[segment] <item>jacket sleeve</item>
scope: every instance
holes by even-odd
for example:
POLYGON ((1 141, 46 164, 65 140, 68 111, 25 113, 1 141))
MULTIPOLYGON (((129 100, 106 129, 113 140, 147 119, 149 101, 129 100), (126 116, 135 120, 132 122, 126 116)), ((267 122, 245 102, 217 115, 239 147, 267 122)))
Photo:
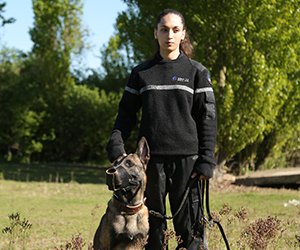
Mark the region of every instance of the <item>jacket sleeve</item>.
POLYGON ((199 144, 198 158, 195 163, 194 170, 199 174, 211 178, 213 175, 213 170, 216 165, 215 154, 214 156, 216 142, 217 126, 216 106, 214 93, 209 74, 206 68, 198 71, 196 75, 195 84, 195 88, 193 110, 193 115, 197 125, 197 128, 199 144))
POLYGON ((136 73, 132 72, 128 82, 125 88, 123 95, 119 104, 118 114, 117 115, 113 129, 106 148, 107 150, 109 160, 112 162, 118 158, 122 154, 126 153, 124 144, 129 137, 133 128, 137 125, 137 113, 141 106, 141 101, 139 93, 138 83, 136 73))

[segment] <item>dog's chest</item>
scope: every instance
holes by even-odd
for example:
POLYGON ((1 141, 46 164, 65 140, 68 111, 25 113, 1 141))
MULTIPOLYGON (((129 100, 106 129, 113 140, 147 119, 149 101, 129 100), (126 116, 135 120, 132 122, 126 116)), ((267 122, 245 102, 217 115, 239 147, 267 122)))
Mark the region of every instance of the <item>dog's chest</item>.
POLYGON ((117 235, 126 233, 132 236, 139 234, 142 232, 147 232, 149 228, 148 227, 148 213, 136 213, 138 214, 130 215, 119 215, 115 216, 112 225, 116 234, 117 235))

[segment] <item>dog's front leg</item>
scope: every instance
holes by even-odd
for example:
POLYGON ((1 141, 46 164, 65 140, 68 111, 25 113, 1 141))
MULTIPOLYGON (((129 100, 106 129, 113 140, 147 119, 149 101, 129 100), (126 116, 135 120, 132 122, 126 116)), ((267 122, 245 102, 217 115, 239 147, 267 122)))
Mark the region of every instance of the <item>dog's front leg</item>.
POLYGON ((109 250, 111 249, 110 242, 111 244, 111 239, 109 230, 109 226, 107 222, 107 217, 108 216, 104 215, 96 231, 93 242, 93 250, 109 250))

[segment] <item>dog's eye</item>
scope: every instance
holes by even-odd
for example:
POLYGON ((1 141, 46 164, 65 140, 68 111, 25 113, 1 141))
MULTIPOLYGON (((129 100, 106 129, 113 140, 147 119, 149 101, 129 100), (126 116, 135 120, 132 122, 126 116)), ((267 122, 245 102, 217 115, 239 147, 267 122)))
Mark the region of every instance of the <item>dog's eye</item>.
POLYGON ((130 160, 126 160, 125 162, 125 166, 128 167, 132 167, 133 165, 133 164, 130 160))

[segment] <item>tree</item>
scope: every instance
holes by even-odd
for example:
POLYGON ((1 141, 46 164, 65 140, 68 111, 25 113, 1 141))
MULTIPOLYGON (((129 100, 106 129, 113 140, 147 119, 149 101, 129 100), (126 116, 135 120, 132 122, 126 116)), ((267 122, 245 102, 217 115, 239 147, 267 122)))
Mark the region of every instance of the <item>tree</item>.
POLYGON ((80 26, 82 11, 82 7, 81 0, 74 0, 68 1, 62 0, 56 1, 52 0, 48 1, 37 0, 33 0, 34 20, 34 27, 30 31, 31 38, 34 44, 32 52, 34 58, 37 62, 38 76, 39 74, 41 84, 46 88, 58 89, 59 91, 67 85, 71 78, 70 69, 72 53, 78 53, 83 46, 82 39, 82 31, 80 26))
POLYGON ((6 5, 6 4, 7 3, 3 2, 1 3, 0 4, 0 19, 2 23, 1 26, 15 22, 15 18, 9 18, 7 19, 1 14, 5 12, 4 9, 6 5))
POLYGON ((32 154, 36 155, 43 151, 52 151, 55 153, 56 144, 60 139, 64 121, 58 119, 63 117, 56 115, 64 109, 67 104, 66 97, 66 93, 73 88, 74 82, 71 76, 70 69, 72 53, 78 53, 82 46, 82 36, 80 26, 80 18, 82 7, 81 1, 77 0, 65 1, 66 0, 52 1, 33 0, 34 20, 34 26, 30 31, 31 38, 34 44, 33 48, 28 58, 24 63, 20 72, 21 77, 19 81, 21 85, 25 86, 23 94, 29 98, 30 103, 22 121, 17 121, 33 129, 31 133, 27 133, 27 139, 28 143, 24 142, 26 136, 22 133, 15 139, 20 143, 23 150, 24 158, 29 161, 32 154))
POLYGON ((33 49, 28 55, 20 52, 7 49, 0 51, 0 154, 5 156, 6 160, 16 160, 24 162, 37 161, 74 161, 78 162, 107 161, 106 152, 106 142, 112 128, 120 97, 120 93, 108 93, 95 87, 75 84, 75 80, 71 73, 70 66, 72 54, 80 51, 82 44, 80 21, 81 6, 80 1, 50 1, 34 0, 33 4, 35 19, 34 26, 30 32, 34 44, 33 49))
POLYGON ((132 66, 130 56, 131 54, 127 45, 125 44, 123 45, 120 38, 117 34, 116 36, 111 37, 109 41, 107 46, 102 48, 101 52, 102 66, 104 70, 104 76, 101 82, 102 83, 99 87, 108 91, 118 91, 124 88, 125 85, 132 66))
POLYGON ((103 138, 108 134, 107 130, 112 128, 112 120, 114 117, 111 112, 116 112, 118 95, 113 93, 107 95, 104 91, 100 92, 96 89, 90 86, 76 85, 70 69, 72 54, 80 52, 83 46, 83 32, 81 29, 81 21, 82 7, 81 0, 58 0, 52 1, 34 0, 33 5, 35 17, 34 27, 30 32, 34 44, 30 62, 26 68, 27 76, 26 82, 32 82, 36 85, 37 93, 35 97, 36 103, 34 110, 43 115, 42 120, 35 136, 42 145, 42 151, 32 152, 31 159, 41 161, 82 161, 102 160, 106 159, 105 148, 106 140, 103 138))
MULTIPOLYGON (((270 1, 265 0, 261 1, 255 0, 245 2, 240 0, 228 1, 213 0, 209 1, 193 0, 181 2, 155 0, 150 2, 139 0, 127 0, 128 9, 120 14, 117 20, 117 35, 121 40, 121 44, 129 46, 133 63, 137 63, 153 55, 153 30, 156 20, 154 19, 161 10, 170 6, 183 12, 195 47, 195 59, 201 61, 211 72, 217 99, 218 117, 218 141, 217 152, 219 165, 231 159, 238 160, 238 173, 245 166, 251 162, 261 164, 272 152, 276 147, 287 151, 287 144, 297 131, 299 136, 299 92, 300 14, 298 1, 286 1, 282 0, 270 1), (288 135, 282 143, 282 134, 288 135)), ((299 141, 295 140, 292 148, 299 148, 299 141)))
POLYGON ((24 99, 18 90, 19 77, 19 73, 22 60, 22 54, 14 50, 3 48, 0 54, 0 83, 1 81, 0 90, 0 148, 1 156, 5 155, 7 157, 8 152, 10 147, 15 143, 14 138, 15 125, 17 120, 22 116, 24 104, 24 99))

